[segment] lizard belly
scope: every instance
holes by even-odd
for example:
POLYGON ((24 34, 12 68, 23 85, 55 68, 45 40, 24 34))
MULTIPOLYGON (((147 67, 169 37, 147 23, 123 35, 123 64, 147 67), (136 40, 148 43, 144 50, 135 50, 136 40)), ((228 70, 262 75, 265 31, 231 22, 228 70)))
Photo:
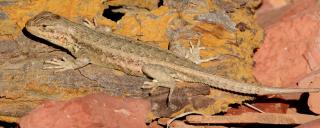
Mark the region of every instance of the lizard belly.
POLYGON ((98 65, 104 67, 118 70, 122 71, 130 75, 139 76, 144 76, 144 75, 141 69, 144 64, 145 63, 141 60, 130 57, 116 56, 105 55, 99 56, 101 57, 90 58, 92 64, 98 65))

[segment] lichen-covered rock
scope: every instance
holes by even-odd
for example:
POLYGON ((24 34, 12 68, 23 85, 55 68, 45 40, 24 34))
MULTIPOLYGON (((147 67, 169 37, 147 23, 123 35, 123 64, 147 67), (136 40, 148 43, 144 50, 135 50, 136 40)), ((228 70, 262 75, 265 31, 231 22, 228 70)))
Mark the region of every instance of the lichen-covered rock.
MULTIPOLYGON (((118 34, 155 44, 167 50, 169 42, 178 42, 187 47, 190 47, 190 42, 193 43, 200 41, 202 46, 208 48, 200 53, 203 58, 220 55, 226 55, 219 61, 212 61, 201 65, 217 74, 230 78, 251 83, 256 82, 251 72, 253 62, 252 57, 254 49, 258 47, 263 37, 263 31, 254 21, 255 15, 250 12, 255 7, 259 5, 260 1, 233 1, 233 2, 221 0, 212 1, 210 0, 184 1, 166 0, 163 5, 156 9, 139 13, 136 11, 126 13, 118 22, 117 27, 113 32, 118 34)), ((194 110, 209 114, 212 114, 227 110, 229 104, 236 103, 241 103, 242 101, 252 99, 252 97, 245 96, 234 94, 220 90, 212 89, 209 97, 211 104, 204 108, 199 109, 192 102, 181 109, 181 104, 177 104, 177 110, 169 110, 176 112, 173 116, 186 111, 190 111, 194 110)), ((157 116, 168 115, 168 108, 161 107, 155 112, 157 116)), ((156 105, 159 106, 158 102, 156 105)))
MULTIPOLYGON (((73 21, 80 23, 85 17, 92 22, 95 17, 97 25, 109 25, 114 33, 146 42, 167 49, 169 42, 178 42, 187 48, 190 47, 190 43, 196 43, 200 41, 202 46, 207 48, 200 53, 202 58, 220 55, 223 55, 220 60, 200 64, 215 74, 241 81, 251 83, 255 82, 252 72, 253 61, 252 57, 254 49, 258 47, 263 37, 263 31, 255 22, 254 9, 260 4, 261 0, 239 0, 235 1, 225 0, 164 0, 162 4, 154 4, 161 1, 153 0, 146 2, 143 0, 132 1, 120 0, 94 0, 90 1, 72 0, 68 1, 54 0, 30 0, 28 1, 15 1, 7 5, 0 5, 3 6, 0 10, 6 16, 0 26, 0 37, 12 38, 17 39, 20 35, 26 21, 35 15, 42 11, 50 11, 65 17, 73 21), (124 16, 117 21, 113 21, 104 17, 108 11, 112 16, 113 12, 123 13, 124 16), (116 5, 116 9, 109 8, 116 5)), ((15 94, 23 94, 23 101, 37 97, 39 101, 50 99, 70 98, 75 96, 97 91, 90 91, 91 88, 96 87, 101 91, 106 91, 113 94, 134 96, 138 95, 142 97, 145 96, 140 88, 143 82, 147 78, 135 78, 116 71, 104 69, 91 65, 75 71, 70 71, 62 73, 55 73, 51 70, 47 71, 42 70, 42 61, 48 58, 65 56, 72 57, 58 48, 45 45, 39 40, 38 44, 30 45, 23 43, 20 47, 24 46, 25 51, 21 52, 20 51, 13 55, 9 52, 2 55, 7 56, 6 60, 0 58, 0 62, 1 66, 10 67, 15 64, 16 68, 6 75, 8 79, 16 72, 20 73, 19 77, 22 82, 18 83, 14 81, 14 85, 25 87, 25 84, 34 82, 30 85, 45 86, 42 90, 32 90, 33 93, 27 93, 26 88, 22 88, 22 92, 15 94), (50 92, 58 87, 66 88, 90 88, 85 93, 68 91, 62 95, 50 92), (15 61, 11 61, 12 58, 19 60, 19 63, 15 61), (23 54, 23 58, 14 58, 23 54), (9 59, 11 63, 4 63, 9 59), (116 88, 115 84, 121 85, 116 88), (48 86, 47 90, 44 88, 48 86)), ((154 113, 154 117, 169 116, 173 116, 183 112, 195 110, 210 114, 218 113, 228 109, 229 104, 238 103, 252 99, 253 97, 236 94, 213 88, 204 90, 203 86, 195 86, 200 89, 191 89, 182 82, 183 86, 177 89, 177 93, 173 95, 176 100, 175 109, 168 108, 166 104, 166 91, 159 89, 163 94, 158 97, 154 95, 150 98, 153 103, 154 113), (199 93, 194 93, 198 90, 202 91, 199 93), (179 97, 181 93, 184 97, 179 97), (192 92, 192 94, 188 93, 183 92, 192 92)), ((27 111, 22 111, 19 116, 23 115, 27 111)), ((33 104, 30 109, 38 104, 33 104)), ((25 42, 18 39, 17 42, 25 42)), ((24 33, 27 37, 29 33, 24 33)))

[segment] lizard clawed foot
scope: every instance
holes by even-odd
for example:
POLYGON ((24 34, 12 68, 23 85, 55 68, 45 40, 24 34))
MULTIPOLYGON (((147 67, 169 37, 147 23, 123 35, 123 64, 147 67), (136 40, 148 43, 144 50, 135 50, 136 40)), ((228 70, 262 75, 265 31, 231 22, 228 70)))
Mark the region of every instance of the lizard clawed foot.
POLYGON ((214 60, 216 60, 220 58, 220 56, 215 56, 204 59, 201 59, 200 55, 200 51, 207 48, 203 47, 200 47, 200 41, 199 39, 196 45, 194 45, 190 40, 189 44, 190 42, 191 49, 190 47, 188 54, 187 52, 185 58, 189 59, 190 60, 196 64, 200 64, 204 62, 208 62, 214 60))
POLYGON ((83 25, 84 25, 92 29, 96 29, 97 24, 96 26, 96 20, 94 17, 92 22, 86 18, 84 19, 83 20, 83 25))
POLYGON ((68 60, 64 57, 61 58, 63 59, 59 59, 53 58, 52 60, 48 60, 43 63, 47 64, 51 64, 53 66, 46 66, 42 69, 58 69, 57 72, 65 71, 70 69, 74 69, 77 68, 77 65, 73 62, 69 60, 68 60))
POLYGON ((142 85, 142 89, 151 89, 150 93, 151 92, 152 93, 156 92, 154 91, 160 86, 158 84, 154 84, 158 82, 157 80, 152 80, 152 82, 146 81, 145 80, 143 87, 142 85))
POLYGON ((171 98, 175 87, 174 83, 168 82, 160 82, 156 80, 152 80, 152 82, 147 82, 149 81, 144 82, 144 86, 141 87, 144 89, 151 89, 150 93, 154 93, 157 88, 160 87, 166 87, 170 89, 169 92, 168 101, 168 105, 173 108, 175 107, 175 106, 171 104, 171 98))
POLYGON ((95 30, 99 32, 105 33, 109 33, 113 30, 109 27, 105 26, 100 26, 98 25, 95 17, 94 16, 93 21, 88 20, 87 18, 83 19, 83 24, 89 28, 95 30))

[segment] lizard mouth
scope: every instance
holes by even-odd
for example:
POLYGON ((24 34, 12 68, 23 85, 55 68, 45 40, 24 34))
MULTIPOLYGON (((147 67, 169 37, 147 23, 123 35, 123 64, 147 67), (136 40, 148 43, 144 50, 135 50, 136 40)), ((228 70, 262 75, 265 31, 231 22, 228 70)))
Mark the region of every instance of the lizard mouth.
POLYGON ((59 44, 60 45, 65 46, 66 43, 68 39, 64 36, 62 35, 52 34, 51 42, 55 44, 59 44))
POLYGON ((28 21, 26 25, 26 27, 27 31, 31 33, 33 35, 46 40, 56 45, 64 47, 66 46, 66 42, 70 39, 66 39, 68 38, 62 34, 57 34, 56 32, 52 31, 50 32, 45 30, 41 30, 43 29, 36 26, 34 26, 32 21, 28 21))

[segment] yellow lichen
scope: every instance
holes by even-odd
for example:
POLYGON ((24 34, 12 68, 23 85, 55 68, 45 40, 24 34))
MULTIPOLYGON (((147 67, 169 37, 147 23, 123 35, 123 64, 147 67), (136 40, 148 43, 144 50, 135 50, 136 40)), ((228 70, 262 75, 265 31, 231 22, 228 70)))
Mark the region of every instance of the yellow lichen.
POLYGON ((49 11, 63 16, 74 21, 78 20, 82 18, 87 18, 91 19, 99 14, 99 12, 101 16, 104 8, 104 5, 98 0, 81 1, 79 0, 67 0, 69 1, 61 0, 36 0, 26 1, 22 0, 24 1, 16 1, 16 3, 2 7, 1 10, 2 11, 7 14, 9 18, 7 19, 11 22, 5 22, 1 23, 0 36, 4 33, 14 36, 24 28, 26 21, 29 20, 29 19, 42 11, 49 11), (8 28, 18 28, 13 31, 7 31, 8 28), (12 24, 17 25, 14 27, 12 27, 12 24))
POLYGON ((103 1, 106 5, 117 6, 136 6, 142 8, 154 9, 157 8, 159 1, 160 0, 103 0, 103 1))
POLYGON ((0 116, 0 120, 3 121, 10 123, 12 123, 17 122, 18 118, 14 117, 6 116, 0 116))

